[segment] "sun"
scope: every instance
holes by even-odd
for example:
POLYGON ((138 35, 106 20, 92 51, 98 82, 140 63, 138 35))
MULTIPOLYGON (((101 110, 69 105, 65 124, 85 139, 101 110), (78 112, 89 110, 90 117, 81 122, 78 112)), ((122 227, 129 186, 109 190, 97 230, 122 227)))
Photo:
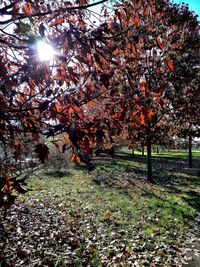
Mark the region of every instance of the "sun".
POLYGON ((53 59, 57 53, 56 52, 51 45, 41 40, 39 40, 36 45, 37 46, 38 56, 41 61, 49 61, 53 60, 53 59))

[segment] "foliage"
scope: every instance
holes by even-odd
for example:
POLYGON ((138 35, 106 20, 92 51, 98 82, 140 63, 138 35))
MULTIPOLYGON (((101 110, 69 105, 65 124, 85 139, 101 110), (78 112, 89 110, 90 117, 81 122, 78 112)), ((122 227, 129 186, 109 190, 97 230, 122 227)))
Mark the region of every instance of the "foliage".
MULTIPOLYGON (((196 18, 184 5, 177 6, 167 1, 122 1, 118 3, 104 0, 90 3, 86 0, 76 0, 75 2, 63 1, 55 1, 50 3, 43 1, 3 1, 0 10, 1 19, 0 24, 0 44, 0 81, 1 85, 0 98, 0 142, 4 152, 4 156, 0 163, 2 185, 0 189, 9 199, 13 192, 4 188, 8 186, 4 181, 15 181, 19 174, 15 167, 13 160, 17 161, 23 153, 26 139, 34 140, 34 144, 29 150, 36 153, 41 163, 45 162, 49 155, 49 148, 43 137, 52 138, 57 135, 64 134, 63 150, 72 148, 73 154, 70 159, 77 164, 84 162, 90 171, 94 168, 91 162, 92 148, 101 146, 105 144, 113 143, 116 136, 123 140, 129 140, 131 145, 137 138, 151 145, 153 139, 162 138, 173 123, 174 110, 180 107, 180 103, 177 99, 186 85, 197 95, 196 71, 181 80, 187 67, 196 64, 196 54, 199 42, 198 23, 196 18), (51 46, 54 57, 50 60, 40 60, 37 46, 42 41, 51 46), (97 5, 101 5, 101 12, 99 16, 90 8, 97 5), (192 60, 187 64, 187 52, 192 60), (192 86, 187 85, 193 80, 192 86), (93 21, 94 15, 98 21, 93 21), (10 155, 7 154, 8 147, 10 155)), ((190 97, 190 89, 184 96, 190 97)), ((3 194, 1 200, 5 198, 3 194)))
MULTIPOLYGON (((24 146, 28 149, 30 153, 36 153, 42 164, 49 157, 49 149, 41 135, 51 137, 64 131, 66 144, 62 146, 64 151, 71 143, 76 151, 72 158, 77 162, 83 161, 91 168, 89 153, 89 140, 86 134, 90 128, 89 119, 84 113, 83 105, 92 98, 90 89, 93 85, 91 79, 93 73, 92 69, 96 47, 96 40, 92 35, 93 23, 84 22, 90 18, 93 11, 85 10, 94 5, 102 4, 107 1, 103 0, 89 5, 88 1, 77 1, 73 3, 68 1, 48 3, 44 2, 10 1, 3 1, 0 10, 1 17, 0 40, 1 45, 0 52, 0 81, 1 85, 0 98, 0 144, 4 152, 0 165, 1 171, 1 202, 6 194, 9 200, 14 191, 5 189, 9 180, 17 178, 20 174, 13 161, 18 161, 24 153, 24 146), (53 61, 41 61, 38 55, 37 44, 42 40, 52 45, 57 52, 53 61), (29 139, 28 147, 24 143, 29 139)), ((106 6, 102 6, 103 11, 106 6)))

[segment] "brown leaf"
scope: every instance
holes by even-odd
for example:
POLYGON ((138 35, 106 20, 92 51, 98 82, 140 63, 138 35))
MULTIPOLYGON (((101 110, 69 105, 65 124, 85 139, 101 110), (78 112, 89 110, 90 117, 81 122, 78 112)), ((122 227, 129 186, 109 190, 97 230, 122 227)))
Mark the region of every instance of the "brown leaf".
POLYGON ((172 60, 166 60, 166 63, 171 72, 174 72, 174 65, 172 60))
POLYGON ((32 16, 32 7, 31 3, 27 2, 23 7, 23 9, 26 15, 28 16, 32 16))
POLYGON ((112 220, 112 218, 110 214, 108 213, 107 213, 104 218, 104 222, 111 222, 112 220))
POLYGON ((134 14, 136 15, 135 16, 133 21, 136 28, 137 27, 138 27, 140 23, 139 20, 139 16, 138 12, 134 14))
POLYGON ((124 256, 127 257, 129 256, 129 252, 128 251, 124 251, 124 256))
POLYGON ((76 155, 77 154, 72 154, 70 158, 70 161, 73 162, 74 162, 76 155))
POLYGON ((52 26, 56 26, 63 23, 64 22, 64 18, 59 18, 50 23, 51 28, 52 26))
POLYGON ((54 103, 54 106, 57 112, 60 112, 61 110, 60 105, 58 103, 54 103))

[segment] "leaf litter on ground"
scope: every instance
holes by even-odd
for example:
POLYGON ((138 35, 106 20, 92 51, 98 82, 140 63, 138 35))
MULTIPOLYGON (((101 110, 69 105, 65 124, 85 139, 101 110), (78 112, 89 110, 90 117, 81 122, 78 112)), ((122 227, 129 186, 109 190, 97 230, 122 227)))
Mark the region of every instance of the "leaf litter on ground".
POLYGON ((1 223, 2 229, 0 239, 0 262, 2 266, 124 266, 170 266, 181 266, 190 259, 190 253, 188 254, 188 244, 193 244, 195 236, 188 232, 189 218, 193 218, 195 211, 184 203, 179 195, 173 195, 169 193, 169 189, 158 185, 151 185, 138 174, 118 170, 102 172, 98 183, 99 172, 88 174, 84 171, 73 169, 67 177, 59 178, 45 177, 42 173, 43 179, 30 178, 29 185, 33 190, 24 196, 20 196, 14 206, 8 211, 6 221, 1 223))

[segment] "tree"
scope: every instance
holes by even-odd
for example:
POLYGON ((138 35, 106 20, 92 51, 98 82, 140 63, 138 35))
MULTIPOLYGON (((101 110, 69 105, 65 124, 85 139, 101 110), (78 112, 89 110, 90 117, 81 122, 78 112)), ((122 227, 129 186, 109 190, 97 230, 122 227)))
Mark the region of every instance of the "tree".
POLYGON ((148 148, 148 178, 152 183, 151 149, 153 132, 161 120, 165 121, 170 120, 172 112, 172 97, 175 89, 174 84, 178 74, 176 61, 181 55, 181 48, 189 38, 191 29, 196 33, 198 28, 196 19, 192 14, 185 16, 183 8, 174 5, 167 1, 122 1, 114 6, 114 14, 109 14, 104 4, 106 0, 90 4, 85 0, 78 0, 74 4, 68 1, 55 1, 50 3, 35 1, 4 1, 0 13, 2 17, 0 24, 0 74, 1 91, 0 96, 0 142, 5 154, 1 162, 0 205, 6 207, 14 202, 13 189, 18 190, 22 181, 17 180, 18 174, 11 159, 18 160, 21 156, 26 138, 34 138, 36 145, 31 149, 35 152, 42 163, 48 158, 49 148, 40 136, 53 137, 62 133, 65 140, 62 150, 72 147, 74 152, 71 159, 78 163, 83 160, 90 171, 93 167, 91 161, 92 147, 108 142, 113 142, 113 137, 121 135, 125 138, 132 140, 133 131, 144 131, 146 144, 148 148), (103 21, 99 22, 97 27, 93 22, 92 12, 89 8, 102 3, 103 21), (51 59, 41 61, 38 54, 38 49, 41 45, 50 51, 51 59), (9 147, 9 156, 6 154, 9 147))
MULTIPOLYGON (((176 107, 174 116, 177 122, 176 129, 177 135, 188 140, 188 152, 189 150, 188 158, 189 168, 192 168, 193 163, 192 162, 192 140, 196 137, 200 138, 200 126, 199 113, 200 105, 199 107, 200 100, 199 77, 198 69, 193 67, 196 65, 191 66, 191 64, 187 64, 186 69, 191 72, 187 74, 186 73, 185 77, 189 76, 187 82, 179 84, 179 88, 183 87, 182 93, 179 97, 174 99, 174 106, 176 107)), ((198 57, 196 57, 197 61, 198 63, 198 57)), ((190 61, 192 58, 190 55, 190 61)))
POLYGON ((172 99, 172 103, 174 115, 173 115, 176 122, 176 126, 177 134, 182 137, 188 139, 189 149, 189 167, 192 168, 192 139, 195 137, 200 137, 200 131, 199 110, 200 106, 199 70, 200 62, 198 54, 199 54, 200 43, 199 26, 198 22, 193 19, 193 14, 189 11, 188 6, 183 6, 182 11, 184 18, 188 18, 185 21, 185 27, 187 27, 189 31, 188 35, 185 36, 185 41, 182 45, 181 50, 177 53, 176 64, 176 79, 174 82, 174 91, 172 99))
POLYGON ((91 21, 93 11, 88 9, 93 6, 102 4, 101 9, 107 13, 103 4, 106 0, 90 3, 86 0, 80 0, 73 3, 68 1, 56 1, 49 3, 34 1, 3 1, 0 11, 1 18, 0 25, 0 84, 1 88, 0 95, 0 144, 4 152, 0 164, 0 206, 7 208, 14 202, 13 190, 23 191, 21 186, 22 180, 18 179, 20 174, 15 167, 17 165, 12 161, 18 161, 22 154, 24 145, 23 140, 33 138, 36 142, 35 146, 29 149, 35 152, 42 163, 48 158, 49 148, 41 139, 41 134, 50 137, 65 131, 66 147, 70 141, 76 151, 76 155, 72 158, 77 161, 81 159, 91 168, 89 154, 89 139, 86 133, 91 126, 84 112, 83 106, 99 95, 98 89, 94 87, 93 76, 98 76, 99 71, 92 66, 99 60, 96 51, 98 44, 91 32, 95 26, 91 21), (47 49, 51 46, 50 53, 55 53, 51 60, 40 61, 37 48, 40 44, 47 49))
MULTIPOLYGON (((195 16, 183 5, 179 6, 172 4, 168 1, 122 1, 115 10, 115 14, 109 25, 109 30, 106 37, 109 42, 106 43, 112 53, 112 67, 114 70, 114 76, 109 80, 110 84, 120 81, 119 85, 110 90, 107 96, 107 104, 105 104, 106 113, 110 113, 110 120, 115 126, 120 124, 120 128, 124 133, 125 138, 133 141, 133 136, 142 136, 147 148, 148 181, 153 181, 152 175, 151 148, 153 141, 157 136, 155 134, 160 126, 161 122, 165 124, 165 128, 174 127, 175 123, 173 114, 177 107, 175 104, 175 98, 179 99, 181 97, 176 93, 184 90, 191 79, 182 81, 182 85, 177 91, 177 85, 180 80, 180 75, 184 76, 183 69, 179 69, 181 64, 185 64, 187 59, 182 53, 185 49, 195 59, 199 42, 198 22, 195 16), (190 38, 196 38, 196 45, 187 46, 190 38), (134 134, 135 131, 139 133, 134 134)), ((162 140, 162 134, 159 138, 162 140)))

